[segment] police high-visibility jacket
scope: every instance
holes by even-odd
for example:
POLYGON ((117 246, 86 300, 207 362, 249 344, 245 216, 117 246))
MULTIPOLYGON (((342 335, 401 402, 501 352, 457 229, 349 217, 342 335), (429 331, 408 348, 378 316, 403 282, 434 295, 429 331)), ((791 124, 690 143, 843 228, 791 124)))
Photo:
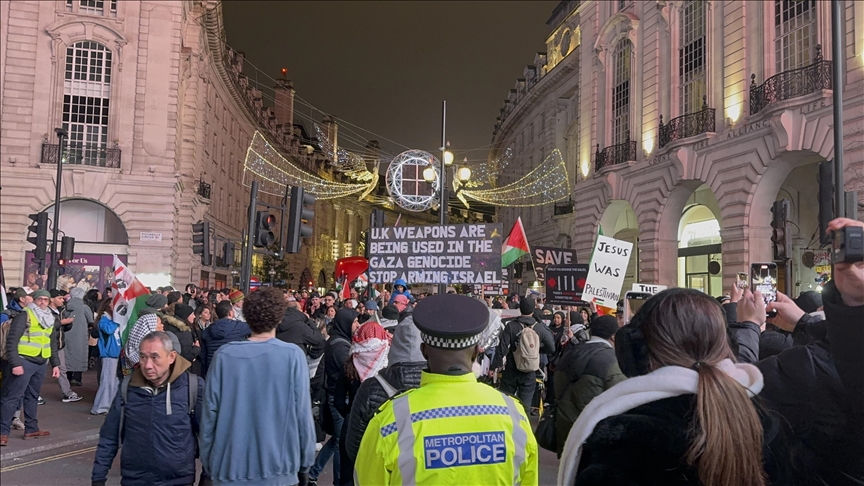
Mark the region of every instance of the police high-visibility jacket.
POLYGON ((400 395, 383 405, 378 413, 370 422, 364 434, 355 464, 355 481, 359 486, 417 484, 452 485, 538 485, 538 448, 529 421, 518 401, 484 384, 477 382, 473 373, 455 376, 423 372, 420 387, 400 395))
POLYGON ((28 316, 28 327, 26 332, 22 336, 19 341, 18 348, 18 354, 22 356, 35 357, 50 358, 52 354, 51 349, 51 333, 53 329, 46 329, 41 326, 35 313, 29 308, 24 309, 28 316))

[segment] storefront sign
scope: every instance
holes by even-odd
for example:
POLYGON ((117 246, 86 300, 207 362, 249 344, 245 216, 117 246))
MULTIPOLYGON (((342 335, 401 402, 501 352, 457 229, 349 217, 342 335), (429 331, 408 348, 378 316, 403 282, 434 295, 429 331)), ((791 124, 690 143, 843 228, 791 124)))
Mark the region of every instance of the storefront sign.
POLYGON ((590 302, 593 298, 598 305, 615 308, 620 295, 628 264, 632 251, 633 244, 629 242, 598 235, 593 252, 590 266, 583 294, 583 299, 590 302))
POLYGON ((162 241, 162 233, 154 232, 140 232, 140 238, 139 236, 140 241, 162 241))
POLYGON ((371 228, 369 243, 369 283, 391 283, 400 277, 409 283, 452 284, 502 284, 501 262, 502 228, 501 223, 434 226, 371 228))
MULTIPOLYGON (((107 287, 111 285, 113 274, 113 255, 85 254, 75 253, 72 259, 66 261, 61 274, 57 279, 57 289, 68 291, 76 287, 88 290, 95 288, 101 292, 107 287)), ((26 263, 24 285, 34 290, 44 289, 47 281, 47 274, 39 275, 38 270, 38 265, 32 261, 34 256, 32 252, 25 252, 26 263)), ((124 254, 117 257, 126 265, 128 259, 124 254)), ((46 257, 46 269, 50 264, 50 260, 46 257)))
POLYGON ((546 267, 545 272, 546 277, 545 281, 546 285, 546 303, 550 304, 565 305, 587 305, 587 302, 583 301, 582 296, 586 281, 589 269, 589 265, 585 264, 578 264, 574 265, 550 265, 546 267))
POLYGON ((667 286, 661 285, 648 284, 636 283, 632 283, 632 291, 637 292, 643 292, 652 294, 656 294, 663 290, 667 289, 667 286))
POLYGON ((576 251, 572 249, 545 247, 538 246, 532 249, 532 257, 536 279, 541 282, 545 280, 544 270, 547 265, 571 265, 577 263, 576 251))

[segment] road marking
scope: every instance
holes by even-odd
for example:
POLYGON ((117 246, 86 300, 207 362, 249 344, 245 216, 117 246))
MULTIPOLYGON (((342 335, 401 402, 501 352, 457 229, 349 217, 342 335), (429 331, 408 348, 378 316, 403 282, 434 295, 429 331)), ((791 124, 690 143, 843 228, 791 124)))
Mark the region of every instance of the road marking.
POLYGON ((52 461, 95 451, 98 447, 94 446, 83 449, 55 455, 51 456, 45 458, 23 463, 10 466, 0 469, 0 473, 2 473, 32 466, 52 461))

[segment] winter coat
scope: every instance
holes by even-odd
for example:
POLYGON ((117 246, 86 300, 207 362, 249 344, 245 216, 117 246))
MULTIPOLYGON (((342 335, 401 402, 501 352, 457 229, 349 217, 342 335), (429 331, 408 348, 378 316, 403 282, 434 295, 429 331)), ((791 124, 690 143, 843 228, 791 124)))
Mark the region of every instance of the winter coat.
POLYGON ((325 346, 323 359, 325 378, 325 390, 329 396, 335 397, 337 387, 345 375, 345 363, 349 359, 352 336, 351 326, 356 314, 352 309, 340 309, 333 320, 331 328, 330 336, 325 346))
MULTIPOLYGON (((379 381, 375 378, 369 378, 361 384, 353 403, 348 420, 347 434, 344 438, 346 452, 352 459, 356 459, 362 439, 368 424, 378 410, 389 398, 379 381)), ((420 384, 421 371, 426 368, 426 361, 417 362, 397 363, 380 370, 378 374, 400 393, 413 388, 418 388, 420 384)))
POLYGON ((763 374, 765 384, 761 393, 790 424, 802 446, 794 451, 795 462, 813 478, 818 478, 826 484, 851 484, 850 477, 864 483, 864 387, 861 380, 864 375, 864 306, 852 307, 844 305, 833 283, 829 281, 822 293, 826 317, 826 338, 804 346, 797 346, 756 364, 763 374))
POLYGON ((195 338, 191 328, 188 323, 176 317, 166 314, 161 317, 164 331, 173 333, 177 337, 181 347, 179 354, 184 358, 191 363, 200 355, 200 347, 194 345, 195 338))
POLYGON ((247 323, 240 321, 226 318, 215 321, 201 332, 199 361, 201 362, 201 374, 206 377, 209 366, 213 362, 216 351, 222 346, 230 342, 244 340, 252 333, 247 323))
POLYGON ((199 376, 194 386, 198 387, 197 398, 193 414, 189 414, 189 362, 178 356, 166 384, 154 390, 149 386, 140 369, 134 371, 128 388, 127 403, 123 404, 122 394, 119 390, 101 428, 91 479, 94 482, 104 482, 122 441, 121 472, 123 486, 188 485, 195 483, 196 471, 195 459, 197 447, 198 422, 202 412, 202 399, 204 395, 204 382, 199 376), (121 414, 124 414, 123 431, 119 431, 121 414))
POLYGON ((71 298, 66 305, 66 314, 74 317, 71 329, 65 333, 66 342, 65 351, 65 361, 67 371, 82 372, 88 370, 89 350, 88 342, 90 325, 94 323, 94 316, 92 311, 81 298, 71 298))
POLYGON ((304 313, 295 308, 287 308, 282 320, 276 330, 276 338, 284 342, 295 344, 302 349, 309 358, 314 359, 318 358, 323 354, 325 345, 325 340, 323 335, 304 313))
POLYGON ((0 312, 0 324, 7 321, 12 319, 24 310, 17 301, 13 299, 7 306, 7 308, 0 312))
MULTIPOLYGON (((685 394, 648 403, 635 408, 623 414, 611 416, 600 421, 584 444, 575 486, 595 485, 614 486, 692 486, 701 486, 696 468, 687 465, 685 457, 691 444, 690 429, 696 406, 695 394, 685 394)), ((787 444, 785 431, 781 426, 782 420, 760 408, 758 397, 753 399, 759 411, 763 429, 763 460, 768 480, 766 484, 777 486, 793 484, 793 470, 787 444)))
POLYGON ((397 295, 403 295, 407 297, 409 302, 413 302, 415 300, 413 296, 410 291, 407 287, 407 282, 403 279, 398 279, 394 281, 393 287, 393 291, 390 297, 388 304, 393 304, 394 300, 397 295), (401 285, 405 290, 401 292, 396 289, 396 285, 401 285))
POLYGON ((51 312, 55 312, 55 319, 56 317, 55 328, 57 329, 58 343, 58 350, 63 350, 66 345, 66 340, 65 333, 69 331, 72 327, 74 325, 74 321, 68 324, 61 324, 60 320, 69 317, 62 307, 56 313, 53 308, 51 312))
POLYGON ((600 342, 596 337, 588 342, 568 346, 557 362, 553 377, 556 394, 557 412, 555 421, 557 444, 557 452, 560 456, 571 427, 588 403, 606 390, 626 379, 618 365, 614 348, 606 342, 600 342))
POLYGON ((119 334, 119 324, 106 315, 103 315, 100 319, 98 326, 99 333, 98 346, 100 357, 105 358, 119 358, 121 347, 121 340, 119 334))
POLYGON ((524 328, 528 325, 536 324, 532 328, 538 335, 540 342, 541 365, 543 361, 542 354, 551 355, 555 353, 556 347, 555 340, 551 331, 541 322, 536 321, 532 316, 521 316, 506 323, 499 336, 499 343, 491 367, 494 369, 500 368, 503 358, 507 357, 504 373, 511 376, 517 373, 523 373, 516 368, 515 360, 512 353, 518 348, 519 336, 524 328))
POLYGON ((826 330, 825 320, 819 315, 813 315, 805 313, 796 324, 792 333, 778 329, 774 330, 767 330, 761 334, 759 342, 759 359, 762 360, 769 358, 795 346, 802 346, 825 338, 826 330))

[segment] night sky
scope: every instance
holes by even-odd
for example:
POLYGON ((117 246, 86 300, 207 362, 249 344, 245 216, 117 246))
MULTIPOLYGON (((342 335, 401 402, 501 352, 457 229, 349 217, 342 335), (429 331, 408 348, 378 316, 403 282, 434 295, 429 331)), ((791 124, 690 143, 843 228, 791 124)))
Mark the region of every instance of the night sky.
MULTIPOLYGON (((340 120, 340 144, 349 149, 348 140, 378 139, 383 150, 396 154, 407 147, 437 151, 441 140, 441 100, 448 100, 447 137, 459 161, 464 155, 474 162, 486 159, 496 117, 509 90, 538 51, 543 51, 550 29, 545 23, 558 1, 458 1, 412 2, 228 1, 222 2, 228 45, 245 52, 247 60, 274 79, 280 76, 280 68, 287 68, 298 97, 340 120), (378 135, 369 134, 343 123, 350 122, 378 135), (466 154, 465 149, 485 147, 466 154)), ((320 120, 322 114, 296 102, 294 109, 320 120)), ((273 82, 258 72, 258 82, 272 87, 273 82)), ((254 81, 257 72, 247 65, 246 74, 254 81)))

